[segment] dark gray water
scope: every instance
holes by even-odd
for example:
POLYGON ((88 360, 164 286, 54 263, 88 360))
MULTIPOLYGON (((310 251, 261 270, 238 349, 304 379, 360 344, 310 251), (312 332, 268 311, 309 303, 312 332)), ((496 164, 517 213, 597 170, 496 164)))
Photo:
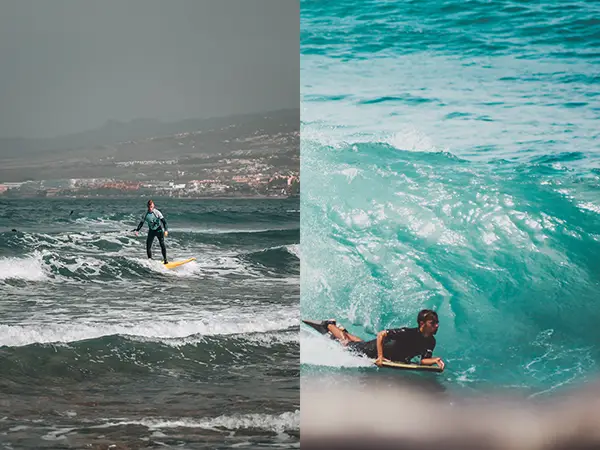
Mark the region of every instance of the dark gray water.
POLYGON ((120 445, 124 448, 175 446, 179 448, 205 448, 299 446, 299 353, 298 330, 299 286, 299 208, 297 200, 156 200, 156 205, 168 219, 170 234, 166 239, 170 261, 194 256, 198 260, 171 271, 161 266, 158 242, 154 246, 155 261, 145 258, 145 227, 138 237, 128 231, 136 226, 144 209, 144 200, 13 200, 0 203, 0 441, 5 448, 83 448, 87 445, 120 445))

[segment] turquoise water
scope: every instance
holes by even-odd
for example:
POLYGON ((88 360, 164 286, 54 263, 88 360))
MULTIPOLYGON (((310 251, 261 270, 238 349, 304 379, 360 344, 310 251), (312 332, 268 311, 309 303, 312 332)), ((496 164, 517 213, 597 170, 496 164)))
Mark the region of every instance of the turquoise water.
MULTIPOLYGON (((436 353, 447 361, 447 369, 437 380, 450 389, 477 391, 501 387, 519 388, 529 395, 545 395, 598 377, 600 346, 598 294, 600 287, 600 149, 599 139, 600 7, 594 2, 398 2, 380 1, 329 3, 303 0, 301 20, 302 165, 301 222, 301 317, 318 320, 333 317, 367 340, 384 327, 413 326, 419 308, 436 308, 441 320, 436 353)), ((366 362, 301 329, 301 357, 303 374, 347 372, 350 367, 378 376, 366 362)))

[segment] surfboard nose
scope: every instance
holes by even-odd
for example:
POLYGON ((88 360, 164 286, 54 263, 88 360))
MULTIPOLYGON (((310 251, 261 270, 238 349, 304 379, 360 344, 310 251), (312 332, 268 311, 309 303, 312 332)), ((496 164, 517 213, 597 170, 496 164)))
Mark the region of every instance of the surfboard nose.
POLYGON ((197 259, 194 257, 189 258, 184 260, 175 261, 172 261, 164 265, 167 269, 171 269, 183 265, 192 261, 194 261, 197 259))

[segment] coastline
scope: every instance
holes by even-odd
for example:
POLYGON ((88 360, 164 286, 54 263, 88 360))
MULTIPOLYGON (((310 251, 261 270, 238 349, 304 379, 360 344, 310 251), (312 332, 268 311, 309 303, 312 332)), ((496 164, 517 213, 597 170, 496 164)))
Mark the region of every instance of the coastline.
POLYGON ((250 196, 202 196, 194 197, 188 196, 182 197, 158 195, 155 196, 151 195, 112 195, 84 196, 56 196, 58 195, 43 197, 34 195, 28 196, 23 195, 19 196, 0 196, 0 200, 44 199, 45 200, 63 200, 67 199, 78 200, 84 200, 97 199, 101 200, 122 199, 128 199, 151 198, 165 200, 175 199, 180 200, 275 200, 296 199, 300 199, 300 196, 287 196, 279 195, 260 196, 256 195, 250 196))

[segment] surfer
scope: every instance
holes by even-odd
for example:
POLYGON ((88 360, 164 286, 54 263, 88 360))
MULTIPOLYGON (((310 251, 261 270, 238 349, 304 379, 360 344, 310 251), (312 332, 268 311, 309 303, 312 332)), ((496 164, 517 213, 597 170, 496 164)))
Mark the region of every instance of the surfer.
POLYGON ((436 365, 443 370, 445 364, 441 358, 432 356, 436 343, 435 336, 439 327, 439 321, 437 313, 431 310, 425 309, 419 312, 417 318, 418 327, 412 328, 405 327, 385 330, 378 333, 375 339, 368 341, 364 341, 360 338, 351 334, 342 326, 337 324, 334 319, 327 320, 324 324, 331 335, 347 348, 363 354, 370 358, 376 358, 375 364, 379 366, 385 361, 403 362, 408 363, 416 356, 421 356, 421 364, 429 366, 436 365))
POLYGON ((152 254, 151 247, 155 237, 158 238, 160 245, 164 264, 168 263, 166 248, 163 238, 168 236, 168 229, 166 220, 161 212, 157 209, 155 207, 153 200, 149 200, 147 203, 147 209, 136 229, 132 230, 137 234, 147 221, 149 229, 146 244, 147 255, 149 259, 152 259, 152 254))

